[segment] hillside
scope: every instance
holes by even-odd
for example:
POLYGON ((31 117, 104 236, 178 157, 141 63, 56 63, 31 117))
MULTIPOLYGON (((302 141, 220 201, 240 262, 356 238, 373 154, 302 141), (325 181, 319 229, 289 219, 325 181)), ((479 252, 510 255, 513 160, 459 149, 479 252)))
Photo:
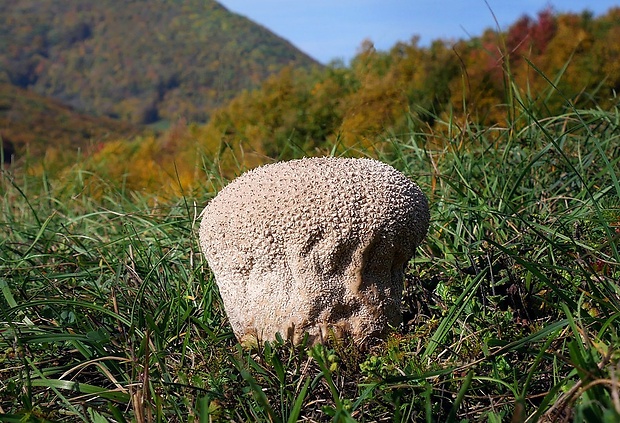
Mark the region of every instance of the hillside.
POLYGON ((428 47, 418 45, 416 37, 408 43, 399 43, 388 51, 376 51, 368 41, 349 67, 334 65, 310 70, 288 67, 268 78, 257 90, 245 91, 214 112, 207 124, 188 124, 180 119, 165 133, 128 142, 121 140, 110 143, 85 160, 82 166, 89 172, 104 176, 106 182, 117 181, 125 189, 153 193, 165 197, 197 189, 206 180, 205 169, 216 169, 220 176, 231 178, 243 170, 269 162, 303 156, 340 155, 399 155, 391 141, 407 133, 411 143, 419 143, 429 148, 446 148, 439 140, 449 139, 467 146, 473 142, 468 135, 480 128, 507 128, 511 131, 520 131, 532 124, 583 109, 615 110, 620 104, 616 94, 620 89, 620 8, 612 8, 604 15, 578 14, 557 14, 547 8, 533 18, 525 16, 501 33, 489 29, 479 36, 453 43, 437 41, 428 47))
MULTIPOLYGON (((326 328, 325 346, 291 345, 285 333, 274 342, 237 344, 215 278, 201 250, 198 233, 204 206, 226 182, 212 156, 200 157, 196 163, 163 150, 147 138, 139 143, 106 143, 108 161, 84 170, 74 164, 61 178, 49 179, 48 175, 0 173, 0 422, 139 422, 470 422, 619 422, 620 300, 620 109, 592 108, 536 120, 531 109, 517 109, 513 126, 481 126, 474 120, 437 122, 428 136, 412 130, 392 135, 393 154, 374 156, 410 176, 430 200, 431 221, 428 235, 406 270, 404 283, 383 288, 402 291, 403 321, 385 343, 362 351, 326 328), (180 186, 188 169, 200 177, 193 190, 181 189, 169 201, 151 196, 180 186), (169 169, 157 168, 148 156, 165 158, 169 169), (161 170, 169 172, 168 180, 155 180, 161 170)), ((366 268, 357 268, 357 298, 369 302, 378 292, 366 287, 378 277, 376 262, 386 256, 380 253, 366 268)), ((346 249, 362 245, 374 248, 361 231, 339 245, 323 243, 349 269, 356 264, 346 249)), ((250 255, 247 246, 273 242, 265 220, 252 216, 257 229, 240 247, 234 261, 250 255)), ((192 129, 176 126, 167 136, 170 148, 183 139, 198 140, 192 129)), ((259 280, 272 271, 258 259, 250 272, 259 280)), ((344 266, 316 266, 334 278, 343 278, 344 266)), ((343 299, 339 324, 355 323, 343 316, 352 309, 343 299)), ((285 264, 298 259, 300 250, 287 250, 285 264)), ((307 231, 319 234, 332 228, 320 223, 307 231)), ((357 154, 374 155, 376 151, 358 149, 357 154)), ((337 198, 360 194, 343 191, 337 198)), ((259 122, 251 132, 264 131, 259 122)), ((309 237, 308 250, 317 238, 309 237)), ((370 175, 352 174, 358 180, 370 175)))
POLYGON ((518 131, 532 123, 526 116, 539 121, 583 109, 612 110, 620 104, 616 93, 620 90, 620 8, 613 8, 603 15, 595 16, 587 12, 579 14, 558 14, 547 8, 534 17, 523 16, 504 32, 488 30, 479 36, 455 42, 436 41, 429 46, 420 46, 415 37, 408 43, 399 43, 388 51, 376 51, 370 42, 365 42, 349 68, 336 65, 308 68, 288 66, 265 80, 257 90, 247 90, 211 113, 207 125, 176 118, 172 127, 163 134, 132 139, 129 135, 100 147, 82 163, 85 170, 104 176, 107 183, 119 183, 125 189, 169 195, 197 188, 204 180, 204 167, 214 167, 227 179, 243 170, 268 162, 301 156, 344 155, 396 154, 390 141, 403 134, 416 134, 411 138, 435 148, 449 122, 451 140, 467 144, 473 141, 462 135, 476 127, 505 128, 518 131))
POLYGON ((65 105, 27 90, 8 84, 0 84, 0 135, 3 146, 3 154, 5 163, 11 162, 12 158, 19 159, 27 153, 33 157, 40 157, 52 149, 56 151, 75 154, 78 150, 86 151, 100 143, 116 139, 126 139, 144 131, 143 129, 128 123, 104 117, 95 117, 79 113, 65 105))
MULTIPOLYGON (((132 136, 134 129, 109 118, 96 119, 11 84, 0 85, 0 132, 12 144, 5 151, 45 147, 44 160, 23 160, 14 167, 0 166, 0 422, 342 422, 620 422, 620 96, 620 7, 601 15, 540 13, 536 18, 524 17, 502 32, 489 30, 471 39, 420 46, 415 39, 378 52, 367 41, 350 67, 333 65, 308 69, 290 66, 267 78, 258 90, 246 90, 212 114, 207 125, 176 118, 167 130, 132 136), (324 326, 324 345, 293 345, 284 337, 245 348, 237 342, 212 269, 201 250, 198 231, 206 204, 237 174, 262 163, 319 155, 372 157, 393 166, 415 182, 428 198, 431 216, 428 235, 406 268, 391 269, 399 284, 383 288, 402 295, 402 321, 384 343, 362 351, 324 326), (95 147, 80 157, 70 150, 95 147)), ((372 300, 378 292, 367 287, 378 276, 374 265, 356 269, 359 300, 372 300)), ((362 231, 340 245, 323 245, 348 266, 354 259, 344 250, 367 243, 362 231)), ((266 245, 273 241, 266 221, 252 217, 258 229, 246 245, 266 245)), ((265 278, 270 271, 259 259, 251 271, 256 278, 265 278)), ((41 1, 19 0, 19 8, 48 7, 41 1)), ((95 7, 80 1, 49 0, 53 5, 82 4, 84 10, 95 7)), ((342 316, 353 308, 344 300, 338 325, 352 323, 342 316)), ((322 267, 332 277, 342 277, 342 266, 322 267)), ((0 49, 12 50, 11 39, 0 37, 0 49)), ((319 223, 309 230, 318 234, 332 229, 319 223)), ((247 257, 248 249, 241 245, 235 260, 247 257)), ((284 261, 294 261, 299 252, 290 250, 284 261)), ((182 0, 170 0, 165 4, 190 5, 182 0)), ((127 8, 146 2, 124 1, 127 8)))
POLYGON ((82 112, 112 117, 137 123, 150 123, 160 120, 175 120, 181 117, 194 121, 206 121, 212 110, 222 105, 244 89, 254 88, 268 76, 288 65, 308 68, 318 64, 290 44, 259 25, 230 12, 213 0, 104 0, 93 2, 89 0, 55 1, 31 0, 5 0, 0 3, 0 82, 8 82, 60 101, 82 112))

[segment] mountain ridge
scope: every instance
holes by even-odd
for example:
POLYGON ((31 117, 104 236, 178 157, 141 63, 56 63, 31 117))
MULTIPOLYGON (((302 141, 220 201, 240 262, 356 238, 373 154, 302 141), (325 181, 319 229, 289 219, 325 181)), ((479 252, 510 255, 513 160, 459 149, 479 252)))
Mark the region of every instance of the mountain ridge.
POLYGON ((274 33, 242 16, 233 13, 214 0, 129 0, 102 0, 96 3, 85 0, 61 2, 6 0, 0 4, 0 82, 8 82, 62 102, 81 112, 117 118, 139 124, 182 118, 198 122, 207 122, 211 111, 224 104, 243 90, 256 88, 266 78, 287 66, 306 68, 320 66, 317 62, 274 33))

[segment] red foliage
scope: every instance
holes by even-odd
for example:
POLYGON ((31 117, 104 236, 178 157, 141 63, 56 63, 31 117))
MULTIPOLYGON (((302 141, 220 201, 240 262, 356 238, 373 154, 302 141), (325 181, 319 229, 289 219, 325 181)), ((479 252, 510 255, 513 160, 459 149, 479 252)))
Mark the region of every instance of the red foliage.
POLYGON ((531 29, 533 25, 532 19, 528 15, 523 15, 519 20, 509 28, 506 38, 506 42, 507 48, 510 53, 514 53, 521 52, 527 44, 526 43, 530 36, 531 29))
POLYGON ((538 19, 531 31, 532 41, 539 53, 544 53, 549 43, 553 38, 557 29, 555 16, 551 8, 547 8, 538 13, 538 19))
POLYGON ((509 52, 514 55, 523 55, 526 51, 531 50, 537 54, 543 54, 549 43, 554 37, 557 28, 555 15, 551 8, 546 8, 538 13, 536 21, 526 15, 522 16, 518 21, 509 28, 506 38, 506 44, 509 52))

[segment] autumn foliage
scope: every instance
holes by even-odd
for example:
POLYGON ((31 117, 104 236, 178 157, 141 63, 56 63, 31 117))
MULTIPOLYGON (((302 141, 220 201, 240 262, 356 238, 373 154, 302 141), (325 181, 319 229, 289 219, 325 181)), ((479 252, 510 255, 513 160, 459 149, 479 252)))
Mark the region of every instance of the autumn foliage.
POLYGON ((333 63, 327 70, 311 72, 289 69, 270 79, 259 90, 243 94, 215 113, 212 120, 198 131, 202 135, 200 141, 208 155, 230 154, 246 168, 273 159, 290 158, 296 154, 318 155, 333 152, 352 154, 357 150, 389 149, 387 141, 391 135, 409 133, 412 129, 430 134, 437 129, 436 121, 472 122, 483 127, 518 125, 514 117, 526 109, 539 119, 560 114, 569 107, 611 107, 617 103, 616 92, 620 87, 620 9, 612 9, 605 15, 595 18, 590 13, 557 15, 546 8, 535 18, 524 16, 504 32, 487 30, 479 37, 455 42, 437 41, 423 48, 415 37, 408 43, 399 43, 387 52, 377 52, 370 41, 364 42, 349 68, 333 63))
POLYGON ((542 10, 535 18, 524 16, 504 31, 487 30, 479 37, 456 41, 437 40, 429 46, 421 46, 415 36, 409 43, 399 43, 388 51, 376 51, 370 41, 365 41, 350 66, 335 62, 324 68, 301 68, 290 66, 268 79, 256 90, 245 90, 226 105, 214 111, 207 125, 180 120, 168 134, 108 144, 82 164, 88 168, 104 169, 110 180, 121 179, 127 188, 175 194, 212 183, 205 180, 205 168, 217 168, 219 174, 229 178, 248 168, 275 160, 331 154, 366 155, 379 151, 389 154, 391 136, 405 137, 413 132, 424 134, 432 146, 434 133, 447 127, 437 122, 451 122, 456 135, 463 125, 510 128, 525 124, 522 116, 540 119, 561 114, 570 108, 609 108, 618 105, 617 92, 620 88, 620 8, 614 8, 598 18, 587 12, 580 14, 557 14, 549 9, 542 10))

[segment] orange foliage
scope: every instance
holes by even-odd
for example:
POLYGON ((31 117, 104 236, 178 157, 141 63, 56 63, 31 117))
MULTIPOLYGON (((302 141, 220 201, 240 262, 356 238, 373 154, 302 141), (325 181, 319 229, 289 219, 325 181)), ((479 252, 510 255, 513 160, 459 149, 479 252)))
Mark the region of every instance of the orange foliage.
MULTIPOLYGON (((524 123, 515 121, 518 109, 525 107, 537 118, 557 115, 571 104, 577 107, 610 107, 618 103, 613 93, 620 90, 620 9, 612 9, 608 14, 595 18, 588 14, 554 14, 549 10, 542 11, 535 19, 523 17, 504 33, 487 30, 479 37, 457 42, 436 41, 429 47, 420 47, 416 38, 407 43, 399 43, 387 52, 376 52, 371 42, 365 42, 349 68, 335 64, 324 69, 304 70, 287 67, 264 82, 259 89, 242 93, 212 114, 208 124, 199 126, 180 121, 160 137, 145 137, 129 142, 110 142, 85 162, 85 167, 130 189, 151 191, 163 196, 190 192, 198 186, 213 183, 203 179, 214 170, 225 178, 232 178, 244 170, 270 161, 330 154, 373 154, 380 149, 389 153, 390 144, 386 140, 394 134, 401 139, 412 131, 434 133, 440 127, 452 131, 445 137, 465 149, 469 140, 459 135, 458 130, 466 125, 486 127, 493 125, 514 128, 524 123), (434 126, 438 120, 450 120, 454 125, 434 126)), ((120 105, 131 113, 138 107, 131 99, 120 105)), ((206 89, 195 93, 208 99, 216 94, 206 89)), ((164 95, 174 99, 172 89, 164 95)))

